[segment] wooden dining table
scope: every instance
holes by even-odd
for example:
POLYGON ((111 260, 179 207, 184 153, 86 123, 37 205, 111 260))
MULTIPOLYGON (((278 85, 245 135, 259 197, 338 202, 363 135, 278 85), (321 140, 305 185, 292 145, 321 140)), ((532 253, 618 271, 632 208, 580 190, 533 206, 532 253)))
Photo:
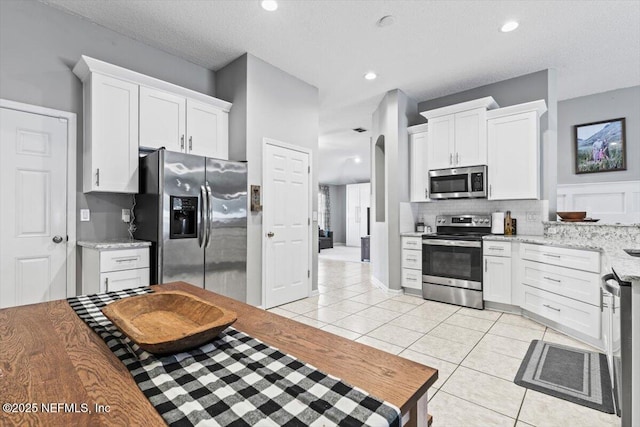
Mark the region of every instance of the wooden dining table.
MULTIPOLYGON (((0 402, 3 406, 0 416, 0 425, 85 426, 155 426, 166 424, 141 391, 125 366, 109 349, 102 339, 81 320, 65 300, 0 309, 0 402)), ((340 379, 400 408, 404 426, 429 426, 432 418, 427 412, 427 395, 429 387, 437 380, 437 370, 401 357, 370 347, 183 282, 151 286, 156 291, 181 290, 238 313, 233 327, 340 379)))

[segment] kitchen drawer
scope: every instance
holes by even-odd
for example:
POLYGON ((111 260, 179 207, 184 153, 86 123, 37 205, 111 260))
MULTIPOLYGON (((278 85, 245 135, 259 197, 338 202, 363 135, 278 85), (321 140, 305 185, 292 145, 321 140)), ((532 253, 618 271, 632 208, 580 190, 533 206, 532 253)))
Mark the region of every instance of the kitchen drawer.
POLYGON ((142 268, 138 269, 110 272, 102 273, 100 275, 100 292, 107 292, 139 287, 149 285, 149 268, 142 268))
POLYGON ((524 284, 567 297, 600 307, 600 278, 597 273, 585 272, 527 260, 523 260, 521 278, 524 284))
POLYGON ((421 250, 422 248, 422 238, 420 237, 406 236, 402 237, 402 249, 406 249, 421 250))
POLYGON ((402 249, 402 262, 401 264, 402 268, 406 268, 418 270, 422 270, 422 250, 418 250, 402 249))
POLYGON ((511 257, 511 242, 495 241, 483 241, 483 256, 490 256, 511 257))
POLYGON ((104 272, 117 271, 149 267, 149 249, 145 247, 145 248, 122 249, 116 250, 104 250, 100 251, 100 272, 104 272))
POLYGON ((585 271, 590 271, 598 274, 600 270, 600 253, 596 251, 592 251, 573 249, 542 245, 523 243, 520 248, 520 256, 522 259, 541 262, 585 271))
POLYGON ((596 339, 600 339, 601 331, 601 314, 600 307, 591 305, 525 285, 523 288, 523 303, 522 308, 596 339))
POLYGON ((422 290, 422 274, 420 270, 409 269, 403 267, 402 272, 401 287, 422 290))

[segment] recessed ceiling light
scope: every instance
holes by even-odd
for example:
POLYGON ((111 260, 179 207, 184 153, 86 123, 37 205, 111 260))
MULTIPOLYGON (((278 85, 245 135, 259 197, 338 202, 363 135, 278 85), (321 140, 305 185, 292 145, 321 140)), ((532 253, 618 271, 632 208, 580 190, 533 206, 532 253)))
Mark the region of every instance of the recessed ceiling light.
POLYGON ((267 11, 273 11, 277 10, 278 6, 277 1, 273 0, 262 0, 261 3, 262 8, 266 10, 267 11))
POLYGON ((354 160, 355 163, 359 163, 361 162, 361 158, 359 157, 355 157, 354 160))
POLYGON ((364 76, 365 79, 369 80, 373 80, 377 78, 377 74, 374 72, 367 72, 364 76))
POLYGON ((519 25, 518 22, 514 21, 508 21, 510 22, 506 22, 501 28, 500 31, 503 32, 510 32, 518 28, 519 25))

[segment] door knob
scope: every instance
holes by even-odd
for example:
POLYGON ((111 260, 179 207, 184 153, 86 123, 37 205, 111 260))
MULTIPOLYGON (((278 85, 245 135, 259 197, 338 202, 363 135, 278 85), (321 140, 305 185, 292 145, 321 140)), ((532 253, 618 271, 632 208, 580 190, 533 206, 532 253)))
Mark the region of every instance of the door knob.
POLYGON ((64 239, 60 236, 57 235, 52 238, 54 239, 52 239, 54 243, 58 244, 62 242, 63 240, 64 239))
POLYGON ((274 233, 272 232, 268 232, 267 234, 267 238, 268 237, 270 238, 274 236, 274 233))

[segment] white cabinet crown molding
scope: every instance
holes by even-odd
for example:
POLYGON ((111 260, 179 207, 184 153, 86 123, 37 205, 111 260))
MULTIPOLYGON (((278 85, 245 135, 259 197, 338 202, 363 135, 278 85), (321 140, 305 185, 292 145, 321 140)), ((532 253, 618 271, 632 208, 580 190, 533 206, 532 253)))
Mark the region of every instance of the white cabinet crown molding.
POLYGON ((447 106, 422 112, 419 114, 428 119, 448 115, 479 108, 484 108, 488 110, 499 108, 499 106, 492 96, 482 98, 470 101, 447 106))
POLYGON ((424 124, 419 124, 411 126, 408 127, 407 130, 410 135, 418 133, 428 132, 428 124, 426 123, 422 123, 424 124))
POLYGON ((542 116, 547 110, 547 106, 544 99, 534 101, 495 109, 486 112, 486 116, 487 120, 490 119, 512 115, 526 112, 535 111, 537 112, 538 117, 542 116))
POLYGON ((229 112, 231 108, 232 104, 226 101, 189 89, 152 77, 118 66, 83 55, 73 69, 73 73, 80 78, 83 83, 92 72, 93 72, 128 81, 142 86, 146 86, 190 98, 207 104, 216 106, 225 112, 229 112))

